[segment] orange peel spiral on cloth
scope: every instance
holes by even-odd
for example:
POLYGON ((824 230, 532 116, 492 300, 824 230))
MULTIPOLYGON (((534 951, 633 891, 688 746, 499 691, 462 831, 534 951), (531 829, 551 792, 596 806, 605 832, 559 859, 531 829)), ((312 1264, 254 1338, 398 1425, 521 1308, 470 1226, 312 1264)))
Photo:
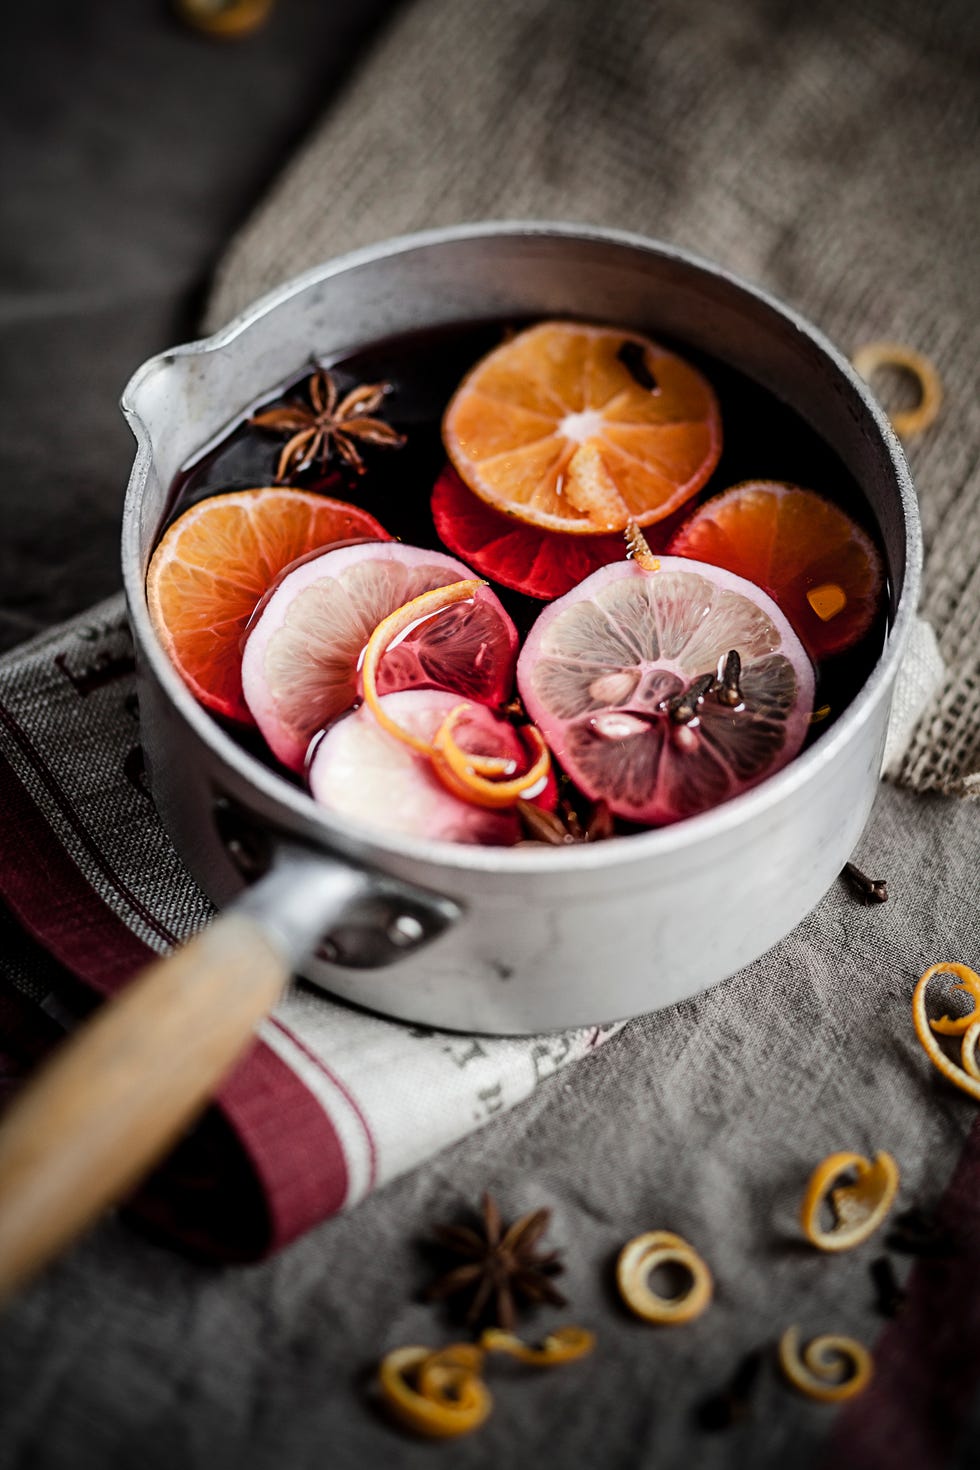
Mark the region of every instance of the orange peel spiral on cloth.
POLYGON ((976 1058, 977 1043, 980 1038, 980 975, 961 963, 938 962, 927 969, 916 984, 912 1001, 912 1018, 917 1038, 930 1061, 945 1078, 976 1101, 980 1101, 980 1070, 976 1058), (941 973, 956 975, 955 988, 969 995, 973 1002, 972 1010, 963 1016, 954 1018, 945 1015, 938 1020, 930 1021, 926 1009, 928 987, 934 976, 941 973), (961 1065, 957 1065, 942 1049, 936 1035, 961 1036, 961 1065))
POLYGON ((395 1349, 382 1359, 378 1372, 378 1383, 384 1405, 389 1413, 401 1426, 427 1438, 448 1439, 471 1433, 482 1425, 492 1411, 493 1399, 481 1376, 484 1351, 474 1344, 455 1344, 441 1350, 415 1345, 395 1349))
POLYGON ((709 1268, 691 1245, 678 1235, 665 1231, 652 1231, 633 1238, 620 1251, 616 1268, 617 1286, 624 1301, 633 1313, 644 1320, 661 1325, 680 1325, 692 1321, 704 1312, 713 1298, 713 1281, 709 1268), (691 1277, 689 1287, 677 1297, 664 1297, 653 1291, 649 1283, 652 1272, 662 1265, 678 1265, 691 1277))
POLYGON ((882 1150, 872 1161, 857 1153, 842 1151, 831 1154, 818 1165, 811 1176, 802 1202, 800 1217, 803 1230, 808 1240, 819 1249, 828 1252, 839 1252, 853 1248, 868 1239, 884 1220, 893 1204, 899 1184, 899 1170, 893 1157, 882 1150), (830 1230, 821 1225, 820 1211, 826 1200, 836 1216, 830 1230), (835 1185, 840 1176, 854 1170, 854 1182, 835 1185))
POLYGON ((595 1335, 588 1330, 571 1324, 554 1330, 537 1346, 530 1346, 515 1334, 494 1328, 485 1329, 477 1343, 454 1343, 438 1350, 414 1345, 394 1349, 383 1358, 378 1368, 378 1386, 384 1406, 396 1423, 420 1436, 435 1439, 453 1439, 477 1430, 486 1420, 493 1409, 493 1399, 481 1375, 488 1353, 502 1353, 534 1367, 552 1367, 584 1357, 595 1349, 595 1335))
POLYGON ((546 1336, 538 1347, 530 1346, 514 1334, 495 1328, 488 1328, 481 1335, 478 1344, 488 1352, 500 1352, 515 1358, 519 1361, 534 1366, 546 1367, 576 1360, 592 1352, 595 1345, 595 1336, 589 1330, 575 1326, 567 1326, 557 1329, 546 1336))
POLYGON ((799 1328, 794 1324, 785 1330, 779 1342, 778 1355, 780 1366, 786 1378, 800 1393, 819 1402, 838 1403, 856 1396, 866 1388, 873 1375, 873 1360, 867 1349, 857 1341, 843 1335, 827 1334, 813 1338, 801 1351, 799 1328), (842 1369, 848 1376, 839 1377, 842 1369))
POLYGON ((901 343, 886 341, 877 341, 860 346, 853 354, 851 362, 860 375, 868 382, 877 369, 884 367, 898 368, 909 374, 915 381, 919 390, 919 401, 913 408, 892 412, 889 416, 896 433, 905 441, 922 433, 932 425, 939 413, 943 399, 942 381, 934 364, 923 354, 901 343))

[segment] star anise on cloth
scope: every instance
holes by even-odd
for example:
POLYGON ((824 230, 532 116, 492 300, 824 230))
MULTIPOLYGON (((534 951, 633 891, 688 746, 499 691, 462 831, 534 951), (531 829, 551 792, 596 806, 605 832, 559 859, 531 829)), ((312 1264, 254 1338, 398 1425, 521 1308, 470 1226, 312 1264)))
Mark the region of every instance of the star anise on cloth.
POLYGON ((254 414, 249 422, 260 429, 291 435, 279 456, 275 479, 282 483, 308 469, 318 457, 323 469, 333 455, 357 473, 363 473, 365 467, 360 452, 362 444, 395 448, 405 444, 405 436, 374 415, 392 386, 385 382, 357 386, 342 397, 332 374, 327 369, 318 369, 306 384, 310 402, 295 401, 254 414))
POLYGON ((446 1271, 425 1291, 426 1300, 434 1301, 472 1293, 465 1319, 469 1327, 484 1319, 507 1331, 513 1331, 521 1306, 545 1302, 559 1307, 567 1303, 550 1279, 564 1270, 557 1251, 539 1252, 538 1245, 550 1222, 551 1210, 543 1208, 528 1213, 505 1229, 498 1207, 490 1194, 483 1194, 481 1227, 477 1228, 457 1225, 437 1226, 432 1233, 439 1246, 462 1262, 446 1271))

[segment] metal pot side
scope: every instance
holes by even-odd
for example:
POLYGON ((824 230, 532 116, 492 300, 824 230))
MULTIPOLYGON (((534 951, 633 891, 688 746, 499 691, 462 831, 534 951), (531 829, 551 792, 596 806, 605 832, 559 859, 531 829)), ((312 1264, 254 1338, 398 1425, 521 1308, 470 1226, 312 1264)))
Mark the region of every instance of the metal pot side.
POLYGON ((137 371, 122 400, 138 446, 123 516, 123 572, 139 661, 142 735, 152 787, 160 813, 189 869, 210 897, 223 904, 244 886, 215 825, 215 802, 228 799, 270 831, 330 855, 456 901, 462 916, 437 939, 389 968, 353 970, 312 958, 302 973, 334 994, 386 1014, 438 1026, 497 1033, 526 1033, 617 1019, 675 1003, 733 974, 791 931, 827 890, 859 839, 875 797, 893 686, 916 604, 921 553, 917 507, 905 460, 889 424, 857 375, 820 333, 789 309, 710 264, 636 236, 579 226, 502 223, 433 231, 354 253, 307 274, 261 301, 213 338, 161 354, 137 371), (174 671, 150 627, 144 592, 145 573, 175 472, 257 397, 293 375, 313 356, 327 359, 384 336, 460 321, 551 314, 614 322, 687 341, 755 379, 800 412, 836 451, 861 487, 881 530, 890 581, 891 629, 879 661, 856 701, 813 746, 777 775, 732 802, 674 827, 579 849, 478 849, 367 833, 329 817, 307 796, 252 759, 204 713, 174 671))

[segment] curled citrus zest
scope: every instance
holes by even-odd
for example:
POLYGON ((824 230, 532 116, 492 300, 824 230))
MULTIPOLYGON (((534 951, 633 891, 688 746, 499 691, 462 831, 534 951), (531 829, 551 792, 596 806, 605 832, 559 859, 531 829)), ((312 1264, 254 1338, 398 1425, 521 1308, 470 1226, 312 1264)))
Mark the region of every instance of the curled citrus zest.
MULTIPOLYGON (((479 588, 488 584, 481 579, 469 579, 430 590, 395 609, 376 626, 365 646, 361 671, 364 700, 378 723, 385 731, 421 755, 432 757, 432 745, 427 741, 407 731, 389 716, 381 705, 377 685, 378 672, 385 653, 395 638, 416 624, 456 603, 473 599, 479 588)), ((495 775, 506 771, 510 763, 498 757, 472 756, 468 760, 474 770, 483 775, 495 775)))
POLYGON ((964 964, 951 962, 939 962, 929 967, 921 979, 927 983, 935 975, 941 973, 955 974, 958 978, 953 988, 968 994, 974 1003, 970 1013, 954 1018, 945 1015, 941 1019, 930 1021, 930 1028, 937 1033, 947 1035, 956 1035, 965 1033, 972 1024, 980 1018, 980 976, 964 964))
POLYGON ((812 1244, 827 1252, 837 1252, 849 1249, 867 1240, 882 1222, 893 1204, 899 1183, 899 1172, 894 1159, 888 1152, 880 1151, 872 1162, 863 1156, 852 1152, 832 1153, 818 1165, 811 1176, 801 1205, 801 1221, 804 1232, 812 1244), (820 1207, 828 1196, 836 1218, 830 1231, 823 1228, 819 1220, 820 1207), (855 1170, 855 1183, 831 1187, 839 1176, 847 1170, 855 1170))
POLYGON ((523 775, 509 780, 490 780, 480 772, 478 759, 462 749, 452 735, 456 723, 469 707, 464 702, 449 712, 437 731, 432 743, 431 754, 433 769, 448 790, 470 802, 487 808, 501 808, 511 806, 547 779, 551 763, 549 750, 539 730, 533 725, 522 726, 522 730, 536 745, 536 754, 531 766, 523 775))
POLYGON ((912 1006, 913 1023, 919 1042, 929 1059, 948 1081, 976 1100, 980 1102, 980 1075, 975 1075, 971 1068, 976 1067, 975 1051, 977 1039, 975 1028, 980 1028, 980 1021, 974 1021, 972 1013, 968 1019, 969 1025, 964 1033, 962 1047, 963 1067, 959 1066, 943 1052, 933 1031, 944 1023, 930 1023, 926 1013, 926 994, 930 979, 939 970, 952 968, 949 966, 931 966, 920 978, 913 993, 912 1006))
POLYGON ((627 549, 627 557, 637 563, 643 570, 654 572, 660 570, 660 560, 654 556, 643 532, 635 521, 629 520, 624 533, 627 549))
POLYGON ((709 1268, 693 1248, 678 1235, 665 1231, 652 1231, 633 1238, 620 1251, 616 1268, 617 1286, 626 1305, 638 1316, 650 1322, 667 1325, 679 1325, 693 1320, 705 1310, 712 1300, 713 1282, 709 1268), (666 1264, 678 1264, 691 1275, 690 1287, 678 1297, 664 1298, 655 1293, 649 1285, 649 1277, 656 1268, 666 1264))
POLYGON ((595 1348, 595 1337, 593 1333, 581 1327, 570 1325, 555 1330, 544 1338, 539 1347, 531 1347, 514 1334, 493 1328, 485 1329, 479 1340, 479 1345, 488 1352, 501 1352, 533 1366, 550 1366, 575 1360, 588 1354, 595 1348))
POLYGON ((976 1053, 977 1044, 980 1039, 980 1019, 972 1023, 964 1034, 961 1046, 961 1058, 963 1069, 970 1077, 980 1081, 980 1065, 977 1060, 976 1053))
POLYGON ((484 1423, 492 1409, 492 1398, 480 1375, 484 1354, 477 1346, 462 1343, 437 1351, 421 1346, 406 1346, 388 1353, 379 1365, 378 1382, 385 1407, 401 1425, 423 1436, 442 1439, 460 1436, 474 1431, 484 1423))
POLYGON ((852 1398, 867 1388, 873 1374, 873 1362, 870 1354, 863 1345, 846 1336, 829 1334, 819 1336, 811 1340, 801 1353, 798 1326, 787 1327, 780 1340, 778 1354, 781 1369, 791 1384, 806 1396, 821 1402, 834 1403, 852 1398), (848 1375, 842 1379, 837 1376, 842 1368, 848 1375))
POLYGON ((902 344, 888 341, 879 341, 864 345, 853 354, 852 364, 866 381, 881 366, 899 367, 909 373, 917 382, 920 395, 919 403, 913 409, 895 412, 889 416, 896 433, 906 440, 925 431, 936 419, 943 400, 942 383, 937 369, 927 357, 902 344))

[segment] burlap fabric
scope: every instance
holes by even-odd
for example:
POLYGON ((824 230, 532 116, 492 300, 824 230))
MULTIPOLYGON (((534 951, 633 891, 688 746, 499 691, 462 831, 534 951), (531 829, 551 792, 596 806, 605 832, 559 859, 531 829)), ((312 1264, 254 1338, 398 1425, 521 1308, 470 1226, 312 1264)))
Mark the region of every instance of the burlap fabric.
POLYGON ((406 5, 299 157, 260 207, 223 262, 206 320, 215 327, 262 292, 302 269, 351 246, 439 223, 486 218, 564 218, 634 228, 710 256, 795 303, 848 352, 869 339, 898 338, 932 355, 946 383, 946 406, 939 426, 910 448, 928 544, 923 612, 937 633, 948 673, 898 772, 900 781, 917 789, 974 794, 980 790, 980 405, 974 382, 980 335, 976 239, 980 216, 980 108, 975 81, 980 32, 973 5, 950 0, 924 7, 911 0, 830 0, 809 4, 719 0, 496 0, 418 0, 406 5))

